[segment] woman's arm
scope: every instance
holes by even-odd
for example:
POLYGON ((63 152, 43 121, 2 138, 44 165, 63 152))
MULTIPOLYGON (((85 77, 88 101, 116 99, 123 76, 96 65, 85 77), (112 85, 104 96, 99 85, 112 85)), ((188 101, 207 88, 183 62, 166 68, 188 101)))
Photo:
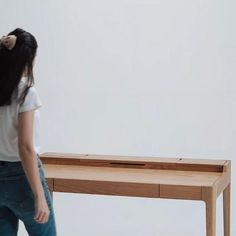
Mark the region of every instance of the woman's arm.
POLYGON ((34 110, 33 110, 25 112, 19 113, 19 118, 18 139, 18 144, 20 157, 22 161, 22 164, 30 184, 35 197, 42 197, 44 194, 43 188, 41 183, 38 169, 37 164, 36 153, 34 149, 33 142, 33 130, 34 114, 34 110))
POLYGON ((48 219, 49 211, 45 197, 43 188, 41 182, 37 162, 36 153, 34 148, 33 139, 34 115, 34 110, 19 113, 18 141, 19 153, 25 173, 30 184, 33 194, 34 192, 36 207, 36 211, 35 220, 37 220, 41 223, 45 223, 48 219))

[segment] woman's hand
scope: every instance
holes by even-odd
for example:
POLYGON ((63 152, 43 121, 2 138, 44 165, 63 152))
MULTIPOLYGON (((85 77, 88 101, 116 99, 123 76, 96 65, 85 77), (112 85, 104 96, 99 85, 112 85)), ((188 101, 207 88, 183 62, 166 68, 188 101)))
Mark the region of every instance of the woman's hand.
POLYGON ((36 197, 35 200, 35 215, 34 220, 39 223, 43 223, 42 224, 47 222, 48 221, 50 212, 48 206, 47 202, 45 198, 45 196, 40 196, 42 197, 36 197))

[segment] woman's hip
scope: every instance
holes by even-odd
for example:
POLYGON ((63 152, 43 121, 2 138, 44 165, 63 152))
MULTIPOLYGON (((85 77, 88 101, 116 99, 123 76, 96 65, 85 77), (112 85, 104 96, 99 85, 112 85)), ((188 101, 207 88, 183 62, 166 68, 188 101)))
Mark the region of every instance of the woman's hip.
MULTIPOLYGON (((0 161, 0 181, 15 180, 22 178, 24 175, 25 177, 25 172, 21 161, 12 162, 4 161, 0 161)), ((44 176, 44 172, 42 163, 38 154, 36 154, 37 163, 40 173, 41 176, 44 176)))

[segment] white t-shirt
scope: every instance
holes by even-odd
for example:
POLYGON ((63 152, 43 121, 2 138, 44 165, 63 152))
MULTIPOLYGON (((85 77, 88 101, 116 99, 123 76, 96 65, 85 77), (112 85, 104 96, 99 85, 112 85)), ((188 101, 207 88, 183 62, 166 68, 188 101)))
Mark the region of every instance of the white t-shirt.
MULTIPOLYGON (((13 162, 16 161, 21 161, 19 154, 18 145, 18 114, 21 112, 28 111, 36 109, 34 113, 34 122, 33 139, 35 151, 38 154, 40 150, 39 139, 39 124, 40 114, 38 109, 42 106, 40 99, 36 90, 34 86, 29 89, 24 102, 21 106, 16 100, 16 99, 12 101, 11 105, 6 106, 0 106, 0 160, 13 162)), ((20 82, 18 86, 18 98, 22 93, 26 85, 25 77, 23 77, 20 82)))

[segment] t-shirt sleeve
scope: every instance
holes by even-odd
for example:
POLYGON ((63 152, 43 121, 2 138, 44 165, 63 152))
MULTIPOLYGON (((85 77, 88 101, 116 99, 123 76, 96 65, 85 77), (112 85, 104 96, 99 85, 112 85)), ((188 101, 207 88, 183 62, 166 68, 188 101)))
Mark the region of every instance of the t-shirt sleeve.
POLYGON ((37 109, 41 107, 42 105, 41 101, 37 92, 34 86, 32 87, 30 87, 26 96, 25 99, 24 103, 21 105, 20 105, 19 109, 19 113, 23 112, 37 109))

